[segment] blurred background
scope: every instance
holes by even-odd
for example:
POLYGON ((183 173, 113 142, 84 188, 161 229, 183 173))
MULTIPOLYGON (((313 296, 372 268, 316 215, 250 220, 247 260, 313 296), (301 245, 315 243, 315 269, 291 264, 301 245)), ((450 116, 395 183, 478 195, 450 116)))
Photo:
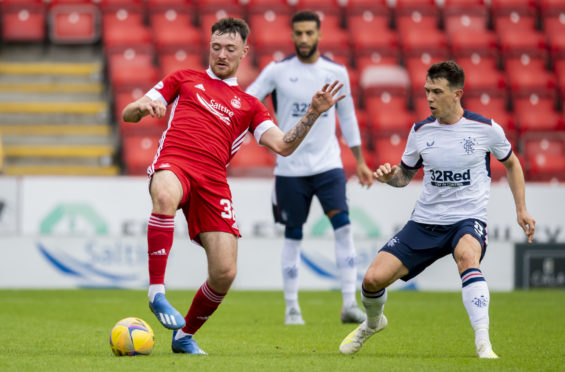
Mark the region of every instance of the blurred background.
MULTIPOLYGON (((528 206, 539 222, 538 242, 556 244, 556 251, 519 263, 514 245, 524 241, 516 224, 511 196, 504 180, 505 169, 498 161, 491 161, 495 203, 489 215, 490 239, 503 245, 506 253, 494 267, 512 266, 500 288, 514 289, 516 269, 525 277, 537 269, 548 286, 565 286, 565 224, 562 212, 565 206, 565 127, 565 0, 119 0, 0 0, 0 170, 0 249, 20 256, 6 261, 0 273, 0 286, 18 286, 25 282, 23 270, 31 256, 44 265, 45 275, 78 278, 91 276, 102 282, 78 281, 79 285, 127 286, 129 279, 111 280, 133 262, 140 264, 134 287, 143 282, 145 266, 143 235, 150 206, 147 194, 146 167, 151 163, 166 121, 148 117, 136 125, 121 121, 122 108, 142 95, 169 72, 182 68, 206 69, 211 25, 222 16, 246 18, 251 28, 249 55, 242 61, 237 78, 244 90, 267 64, 294 52, 289 19, 296 10, 317 10, 322 20, 321 53, 348 67, 367 162, 371 166, 400 159, 410 126, 430 115, 423 89, 427 67, 440 60, 455 59, 467 73, 463 107, 494 119, 503 127, 524 168, 528 187, 528 206)), ((271 222, 269 200, 275 156, 249 138, 228 169, 236 203, 247 207, 238 211, 242 229, 261 252, 256 239, 279 250, 280 230, 271 222), (264 196, 264 203, 256 203, 258 196, 264 196)), ((366 266, 382 240, 391 236, 408 217, 420 186, 402 194, 379 187, 369 193, 354 186, 349 192, 360 248, 366 266), (366 198, 392 200, 386 208, 366 198)), ((323 214, 314 207, 308 234, 320 238, 319 247, 325 246, 323 214)), ((355 160, 342 140, 343 164, 349 177, 355 173, 355 160)), ((178 219, 177 234, 186 239, 183 218, 178 219)), ((68 285, 62 278, 45 285, 68 285)), ((314 271, 331 264, 319 261, 314 271)), ((266 267, 265 275, 279 269, 266 267)), ((264 103, 272 111, 270 97, 264 103)), ((281 284, 274 278, 273 288, 281 284)))

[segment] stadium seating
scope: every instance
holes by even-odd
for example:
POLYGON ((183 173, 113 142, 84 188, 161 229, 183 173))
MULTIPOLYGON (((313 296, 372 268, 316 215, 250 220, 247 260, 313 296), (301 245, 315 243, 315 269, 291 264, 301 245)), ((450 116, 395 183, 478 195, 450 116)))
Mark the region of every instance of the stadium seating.
POLYGON ((464 96, 463 101, 463 107, 468 110, 479 114, 485 117, 493 119, 496 122, 501 125, 509 139, 514 140, 516 139, 516 129, 512 113, 508 109, 507 97, 492 96, 486 93, 473 97, 468 97, 464 96))
POLYGON ((196 53, 202 53, 204 46, 201 42, 202 40, 201 31, 196 27, 192 25, 192 19, 188 14, 180 13, 173 9, 159 13, 153 13, 150 18, 153 36, 153 40, 155 47, 159 53, 167 51, 170 52, 180 48, 189 50, 196 53))
POLYGON ((556 81, 555 76, 552 72, 547 70, 545 60, 541 59, 531 59, 523 55, 522 58, 515 58, 506 60, 505 65, 505 69, 510 90, 515 97, 522 96, 528 96, 533 93, 543 97, 555 98, 556 92, 556 81))
POLYGON ((443 5, 444 25, 447 34, 449 35, 454 32, 485 31, 488 29, 488 9, 484 0, 446 0, 443 5))
POLYGON ((259 176, 263 177, 272 175, 275 163, 276 155, 265 147, 258 144, 254 138, 248 133, 245 137, 242 145, 230 162, 228 168, 228 176, 246 176, 248 177, 259 176))
POLYGON ((557 180, 561 182, 565 180, 565 154, 534 154, 527 157, 526 178, 529 181, 550 181, 557 180))
POLYGON ((519 58, 523 55, 526 55, 533 59, 538 58, 547 58, 547 44, 545 35, 543 33, 533 30, 520 29, 514 30, 505 29, 497 31, 501 54, 502 58, 505 60, 509 58, 519 58))
POLYGON ((128 135, 123 138, 122 142, 123 150, 123 158, 126 169, 126 174, 131 175, 142 175, 147 174, 147 167, 152 164, 158 147, 159 137, 157 136, 143 135, 128 135))
POLYGON ((164 76, 174 71, 187 68, 201 70, 207 68, 207 63, 204 63, 204 56, 202 52, 192 52, 181 48, 174 51, 168 52, 160 52, 158 56, 160 75, 164 76))
POLYGON ((487 93, 491 96, 501 97, 506 95, 506 80, 503 73, 497 67, 497 62, 495 58, 481 57, 477 54, 469 58, 457 58, 456 60, 464 70, 465 74, 465 87, 464 85, 465 96, 478 96, 487 93))
POLYGON ((520 133, 531 132, 545 132, 561 130, 565 130, 564 118, 561 112, 557 111, 554 99, 550 98, 541 98, 534 94, 526 98, 518 98, 513 100, 513 106, 518 129, 520 133))
POLYGON ((5 0, 0 3, 2 31, 2 40, 12 42, 40 42, 44 40, 46 35, 45 7, 42 0, 5 0))
POLYGON ((469 57, 475 55, 482 57, 494 58, 497 57, 498 53, 497 37, 495 33, 488 30, 456 30, 447 34, 451 53, 454 58, 465 57, 469 57))
POLYGON ((92 4, 84 3, 78 4, 76 0, 72 3, 59 0, 52 4, 49 10, 49 37, 51 42, 62 44, 83 44, 98 42, 101 33, 100 29, 101 15, 98 7, 92 4))

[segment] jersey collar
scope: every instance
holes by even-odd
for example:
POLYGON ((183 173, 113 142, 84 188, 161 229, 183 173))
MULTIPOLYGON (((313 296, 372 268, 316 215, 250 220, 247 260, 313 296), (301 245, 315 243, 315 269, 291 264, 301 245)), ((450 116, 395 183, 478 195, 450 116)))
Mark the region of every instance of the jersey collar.
POLYGON ((214 74, 210 66, 208 68, 206 71, 209 76, 213 79, 220 80, 224 82, 230 86, 236 86, 238 85, 236 76, 234 77, 222 80, 214 74))

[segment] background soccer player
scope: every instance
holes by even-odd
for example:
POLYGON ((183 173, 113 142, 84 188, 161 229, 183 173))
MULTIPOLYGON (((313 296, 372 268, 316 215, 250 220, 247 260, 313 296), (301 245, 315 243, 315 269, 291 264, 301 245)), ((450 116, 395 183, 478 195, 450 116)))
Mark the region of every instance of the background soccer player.
POLYGON ((416 276, 435 261, 445 255, 452 254, 462 281, 462 298, 475 334, 476 351, 479 358, 499 358, 493 351, 489 337, 489 290, 485 279, 479 267, 487 246, 487 210, 490 188, 490 158, 491 154, 506 167, 507 177, 514 198, 518 224, 524 229, 529 243, 534 239, 535 221, 526 210, 524 177, 521 166, 501 128, 497 123, 478 114, 464 110, 461 104, 465 76, 463 70, 454 61, 435 63, 429 68, 425 85, 426 96, 432 116, 414 125, 408 137, 406 148, 399 165, 392 166, 388 163, 379 166, 374 175, 377 180, 395 187, 403 187, 407 185, 420 167, 424 168, 424 189, 414 209, 410 220, 379 252, 366 272, 362 287, 362 301, 367 313, 367 320, 345 338, 340 346, 340 351, 348 355, 357 352, 369 337, 386 327, 387 320, 382 311, 387 297, 386 288, 398 279, 408 280, 416 276))
POLYGON ((302 141, 320 115, 345 96, 335 96, 342 86, 336 81, 314 93, 309 107, 298 120, 297 124, 284 133, 274 124, 268 112, 260 101, 239 89, 235 76, 241 60, 246 56, 248 49, 246 42, 249 32, 247 24, 241 19, 223 18, 212 26, 209 61, 210 66, 206 71, 182 70, 174 72, 155 85, 145 96, 125 107, 123 117, 125 121, 136 122, 146 115, 161 117, 165 115, 167 105, 172 104, 168 127, 163 133, 153 164, 149 167, 150 191, 153 207, 148 226, 149 305, 165 328, 174 329, 172 347, 176 353, 203 354, 192 336, 219 306, 236 276, 237 238, 240 236, 232 204, 226 168, 231 159, 240 147, 247 132, 251 132, 259 143, 283 156, 291 154, 302 141), (174 215, 181 207, 188 222, 190 238, 205 248, 208 264, 208 278, 197 292, 185 318, 165 298, 164 280, 167 261, 174 235, 174 215))
POLYGON ((318 125, 300 147, 289 157, 278 156, 274 172, 276 176, 274 194, 276 201, 275 221, 285 224, 285 238, 282 252, 281 265, 286 306, 285 324, 304 324, 298 301, 298 276, 303 225, 306 221, 313 196, 317 196, 334 229, 336 262, 340 274, 343 302, 341 321, 360 323, 365 319, 365 315, 357 305, 355 296, 357 273, 355 261, 356 255, 346 199, 346 180, 340 156, 340 148, 335 133, 336 125, 335 110, 339 116, 342 132, 357 161, 357 174, 361 183, 367 186, 372 185, 372 173, 365 163, 361 150, 361 140, 353 103, 350 93, 349 79, 346 68, 320 55, 318 44, 321 37, 320 20, 317 14, 309 11, 301 11, 292 16, 292 40, 295 44, 296 54, 268 65, 246 91, 261 100, 271 93, 273 97, 278 123, 283 131, 291 128, 296 120, 308 110, 310 97, 316 87, 333 80, 344 82, 344 92, 347 96, 343 101, 322 115, 323 125, 318 125))

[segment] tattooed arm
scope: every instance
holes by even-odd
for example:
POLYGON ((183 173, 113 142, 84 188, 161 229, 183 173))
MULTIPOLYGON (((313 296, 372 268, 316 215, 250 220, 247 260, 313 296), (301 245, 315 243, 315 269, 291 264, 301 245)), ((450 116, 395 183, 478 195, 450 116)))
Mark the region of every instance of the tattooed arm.
POLYGON ((386 163, 379 166, 373 174, 376 179, 380 182, 388 184, 394 187, 403 187, 407 185, 412 179, 415 175, 417 171, 416 169, 410 169, 406 168, 401 165, 396 165, 391 167, 390 163, 386 163))
POLYGON ((260 143, 275 152, 283 156, 287 156, 293 153, 303 140, 310 130, 315 122, 321 114, 328 110, 336 103, 345 97, 345 94, 334 98, 343 85, 336 81, 331 84, 325 84, 322 89, 314 94, 311 104, 306 113, 295 126, 290 129, 287 133, 283 133, 278 127, 274 127, 268 130, 261 136, 260 143))

